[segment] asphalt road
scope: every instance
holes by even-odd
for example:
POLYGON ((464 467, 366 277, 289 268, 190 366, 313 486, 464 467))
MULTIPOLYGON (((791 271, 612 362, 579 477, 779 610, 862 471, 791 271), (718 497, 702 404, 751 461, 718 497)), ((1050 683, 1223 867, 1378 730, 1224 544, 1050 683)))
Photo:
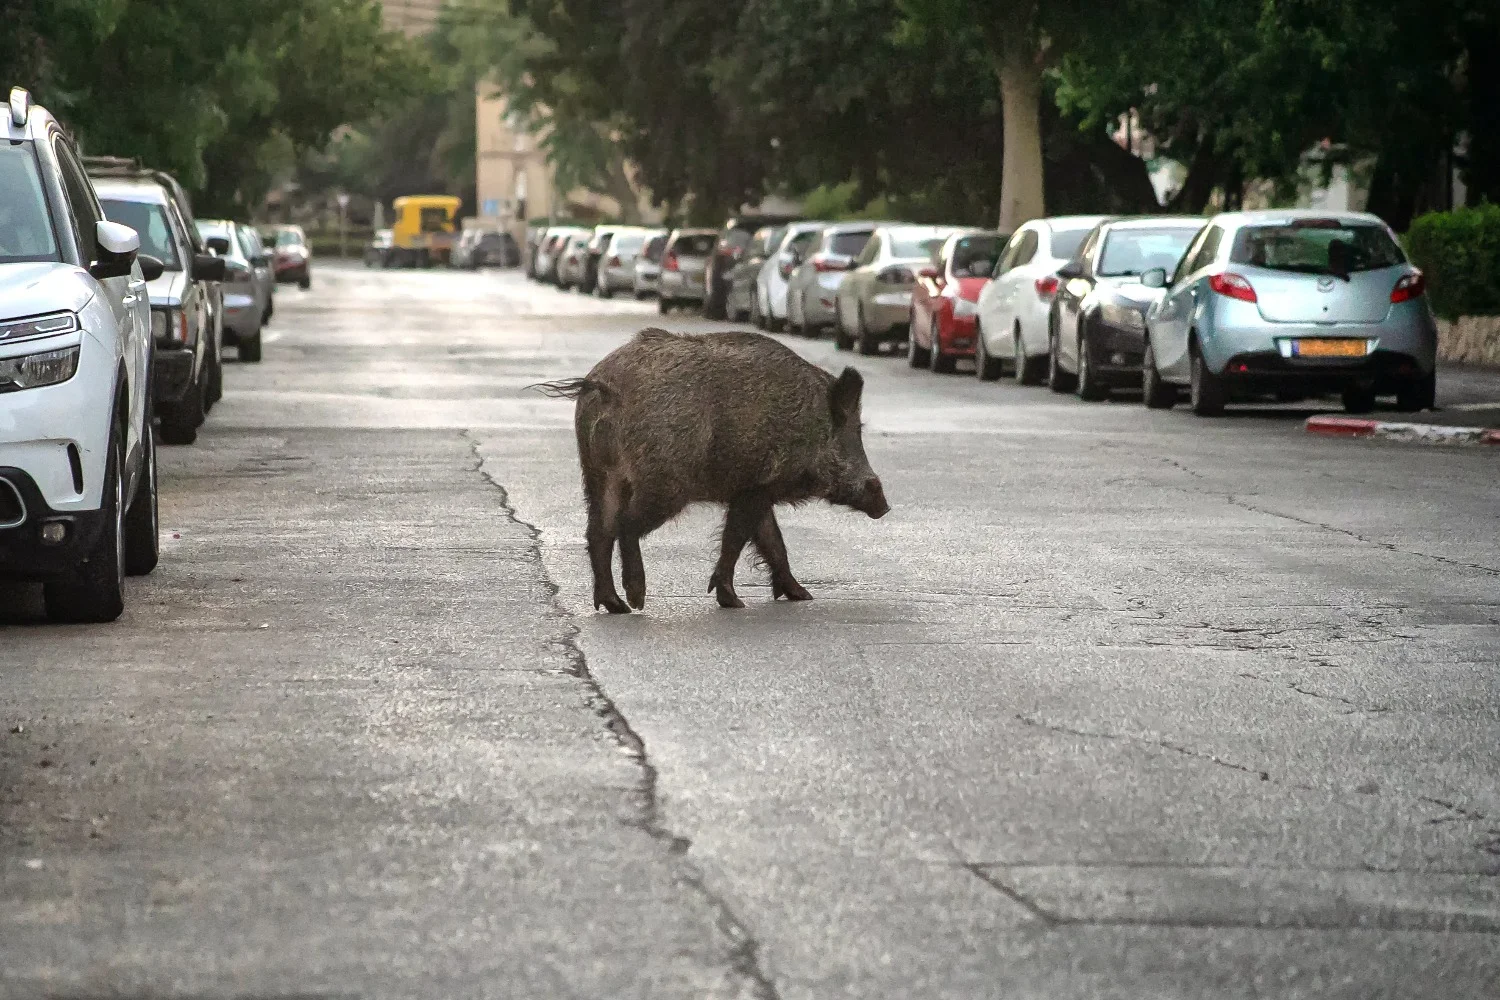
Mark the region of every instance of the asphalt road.
MULTIPOLYGON (((126 617, 110 627, 46 627, 31 589, 0 590, 0 997, 923 997, 1496 997, 1500 989, 1500 457, 1487 451, 1317 438, 1300 429, 1307 410, 1255 409, 1215 421, 910 370, 900 358, 848 359, 825 341, 786 340, 820 365, 857 364, 866 376, 866 446, 895 510, 882 521, 814 505, 781 516, 794 568, 816 601, 773 604, 762 572, 741 568, 743 611, 721 611, 706 592, 718 514, 695 509, 646 541, 647 613, 615 618, 592 612, 570 404, 524 391, 538 380, 578 374, 657 315, 651 304, 583 299, 500 273, 379 272, 325 266, 309 292, 282 289, 261 366, 230 366, 225 395, 196 446, 162 451, 165 555, 155 576, 132 583, 126 617)), ((1439 384, 1448 404, 1500 401, 1500 379, 1468 371, 1439 384)), ((728 329, 674 314, 670 328, 728 329)))

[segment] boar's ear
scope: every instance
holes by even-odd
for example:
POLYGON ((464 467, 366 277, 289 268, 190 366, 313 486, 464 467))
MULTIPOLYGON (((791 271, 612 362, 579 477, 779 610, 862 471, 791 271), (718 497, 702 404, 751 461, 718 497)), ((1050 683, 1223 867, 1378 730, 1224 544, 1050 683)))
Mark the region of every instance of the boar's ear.
POLYGON ((841 426, 851 420, 857 420, 859 415, 863 388, 863 379, 859 372, 852 367, 846 367, 840 375, 836 377, 830 388, 830 403, 835 426, 841 426))

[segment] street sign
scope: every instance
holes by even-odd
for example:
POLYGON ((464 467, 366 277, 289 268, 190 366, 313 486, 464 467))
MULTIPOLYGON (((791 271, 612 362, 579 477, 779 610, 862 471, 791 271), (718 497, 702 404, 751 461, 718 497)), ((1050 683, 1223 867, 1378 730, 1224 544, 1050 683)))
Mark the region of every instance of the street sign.
POLYGON ((497 199, 485 199, 482 204, 482 210, 481 214, 486 217, 493 218, 499 215, 499 203, 497 199))

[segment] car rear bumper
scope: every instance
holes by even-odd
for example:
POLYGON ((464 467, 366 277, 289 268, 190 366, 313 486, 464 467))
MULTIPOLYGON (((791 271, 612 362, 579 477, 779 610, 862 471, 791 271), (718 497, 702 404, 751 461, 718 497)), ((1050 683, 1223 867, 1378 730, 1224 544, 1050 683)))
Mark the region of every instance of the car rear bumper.
POLYGON ((1278 351, 1259 351, 1235 355, 1226 364, 1222 375, 1233 390, 1247 394, 1268 393, 1291 389, 1310 395, 1341 390, 1351 385, 1371 385, 1376 393, 1387 394, 1396 392, 1404 385, 1429 373, 1414 356, 1394 351, 1377 350, 1364 358, 1355 360, 1331 359, 1301 360, 1287 359, 1278 351))
POLYGON ((908 332, 907 327, 910 317, 910 292, 878 292, 865 307, 864 320, 866 330, 879 339, 904 339, 908 332))
POLYGON ((978 326, 976 316, 952 316, 939 324, 939 337, 941 350, 946 356, 962 358, 974 356, 977 339, 978 326))
POLYGON ((305 261, 274 265, 274 272, 277 282, 284 282, 299 281, 309 275, 309 263, 305 261))
POLYGON ((663 272, 658 280, 658 290, 663 297, 678 301, 702 301, 705 297, 705 286, 700 277, 683 274, 679 272, 663 272))
POLYGON ((1273 356, 1289 363, 1283 368, 1288 376, 1302 371, 1313 374, 1339 368, 1351 370, 1382 365, 1376 355, 1402 355, 1415 363, 1423 374, 1431 373, 1436 367, 1436 326, 1425 307, 1407 310, 1396 307, 1386 322, 1371 324, 1274 324, 1218 325, 1203 331, 1200 346, 1209 369, 1217 373, 1225 373, 1231 359, 1243 356, 1273 356), (1370 341, 1369 354, 1358 358, 1288 358, 1290 343, 1299 340, 1315 340, 1328 338, 1362 339, 1370 341))
POLYGON ((0 465, 0 524, 12 525, 0 528, 0 579, 17 580, 47 580, 63 575, 76 568, 97 539, 104 517, 103 511, 78 509, 56 510, 48 504, 39 486, 24 469, 0 465), (66 525, 65 539, 55 544, 47 544, 41 537, 42 525, 56 522, 66 525))

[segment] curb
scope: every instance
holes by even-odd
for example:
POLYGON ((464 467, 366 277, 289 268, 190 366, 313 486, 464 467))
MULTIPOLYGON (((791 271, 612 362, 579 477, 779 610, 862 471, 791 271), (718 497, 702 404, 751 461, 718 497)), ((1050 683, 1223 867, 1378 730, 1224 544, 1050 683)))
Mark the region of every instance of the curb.
POLYGON ((1305 430, 1309 433, 1333 436, 1361 438, 1370 437, 1416 443, 1442 445, 1500 445, 1500 429, 1465 426, 1450 426, 1405 422, 1392 422, 1370 419, 1330 416, 1313 416, 1306 419, 1305 430))

